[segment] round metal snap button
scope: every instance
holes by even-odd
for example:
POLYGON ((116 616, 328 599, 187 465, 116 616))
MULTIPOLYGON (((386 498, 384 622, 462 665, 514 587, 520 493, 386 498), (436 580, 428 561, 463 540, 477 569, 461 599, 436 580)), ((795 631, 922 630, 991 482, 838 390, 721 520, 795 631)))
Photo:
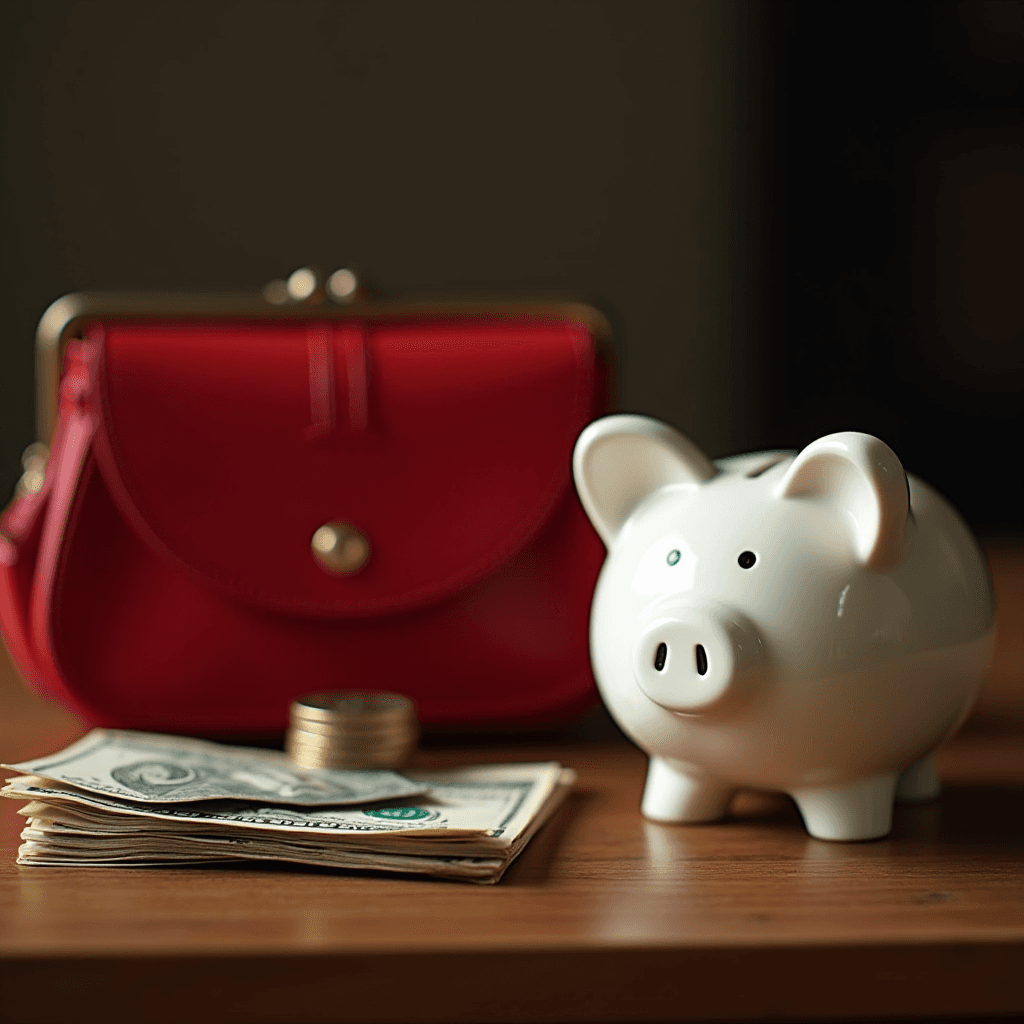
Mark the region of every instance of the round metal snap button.
POLYGON ((311 549, 314 557, 322 569, 336 575, 350 575, 359 571, 366 563, 370 554, 370 545, 368 540, 360 531, 350 524, 339 521, 325 524, 316 530, 311 541, 311 549))

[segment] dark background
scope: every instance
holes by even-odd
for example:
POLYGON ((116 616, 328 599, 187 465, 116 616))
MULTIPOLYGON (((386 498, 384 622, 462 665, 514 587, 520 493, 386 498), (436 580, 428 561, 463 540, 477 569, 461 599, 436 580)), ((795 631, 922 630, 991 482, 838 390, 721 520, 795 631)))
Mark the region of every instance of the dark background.
POLYGON ((890 442, 908 468, 935 482, 983 533, 1020 527, 1024 365, 1024 5, 1013 0, 957 3, 685 2, 355 2, 324 0, 118 3, 0 0, 0 87, 5 118, 0 193, 0 490, 9 495, 19 472, 19 454, 34 437, 32 335, 44 307, 66 291, 105 288, 252 289, 305 263, 358 266, 386 292, 570 292, 592 300, 610 315, 616 330, 619 406, 670 420, 715 456, 758 447, 798 447, 833 429, 865 429, 890 442))
POLYGON ((771 320, 774 365, 782 369, 770 418, 772 436, 792 446, 847 424, 886 439, 908 467, 940 487, 980 531, 1020 528, 1024 501, 1024 418, 1024 3, 997 2, 799 3, 775 5, 776 89, 780 124, 774 195, 775 292, 786 304, 771 320))

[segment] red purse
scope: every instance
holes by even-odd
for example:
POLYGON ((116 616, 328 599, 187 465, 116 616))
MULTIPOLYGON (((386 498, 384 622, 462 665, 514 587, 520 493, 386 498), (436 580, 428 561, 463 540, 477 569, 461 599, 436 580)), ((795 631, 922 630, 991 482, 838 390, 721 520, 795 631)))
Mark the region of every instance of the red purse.
POLYGON ((548 723, 571 718, 594 699, 588 647, 589 604, 604 552, 571 487, 571 451, 579 431, 606 406, 607 367, 598 350, 607 325, 598 312, 581 304, 369 302, 273 305, 250 297, 112 296, 71 295, 52 305, 40 324, 41 406, 57 419, 44 474, 34 461, 0 523, 0 619, 10 652, 26 679, 94 724, 162 731, 220 733, 282 730, 294 696, 320 689, 385 689, 411 695, 426 724, 548 723), (64 349, 59 401, 45 392, 64 349))

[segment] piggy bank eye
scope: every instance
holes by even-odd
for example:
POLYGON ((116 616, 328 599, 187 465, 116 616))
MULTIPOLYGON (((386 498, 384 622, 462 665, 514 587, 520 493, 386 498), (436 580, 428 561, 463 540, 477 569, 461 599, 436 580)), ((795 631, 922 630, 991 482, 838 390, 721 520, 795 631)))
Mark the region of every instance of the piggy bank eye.
POLYGON ((667 556, 667 561, 668 565, 673 566, 679 562, 681 557, 681 552, 677 549, 672 549, 667 556))
POLYGON ((756 562, 757 558, 754 552, 748 550, 741 553, 738 558, 738 563, 741 568, 746 569, 750 569, 756 562))

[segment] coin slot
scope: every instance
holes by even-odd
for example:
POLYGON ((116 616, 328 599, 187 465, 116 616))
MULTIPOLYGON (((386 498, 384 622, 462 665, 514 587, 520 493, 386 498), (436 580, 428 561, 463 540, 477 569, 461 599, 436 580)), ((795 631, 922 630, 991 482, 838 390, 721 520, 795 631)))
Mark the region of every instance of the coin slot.
POLYGON ((654 665, 655 669, 659 672, 663 671, 667 660, 668 649, 666 643, 660 642, 655 652, 654 665))
POLYGON ((787 452, 771 454, 766 461, 757 465, 750 470, 745 476, 749 479, 755 479, 763 474, 787 458, 787 452))
POLYGON ((695 658, 697 671, 699 675, 704 676, 708 670, 708 659, 703 645, 697 644, 695 648, 695 658))

